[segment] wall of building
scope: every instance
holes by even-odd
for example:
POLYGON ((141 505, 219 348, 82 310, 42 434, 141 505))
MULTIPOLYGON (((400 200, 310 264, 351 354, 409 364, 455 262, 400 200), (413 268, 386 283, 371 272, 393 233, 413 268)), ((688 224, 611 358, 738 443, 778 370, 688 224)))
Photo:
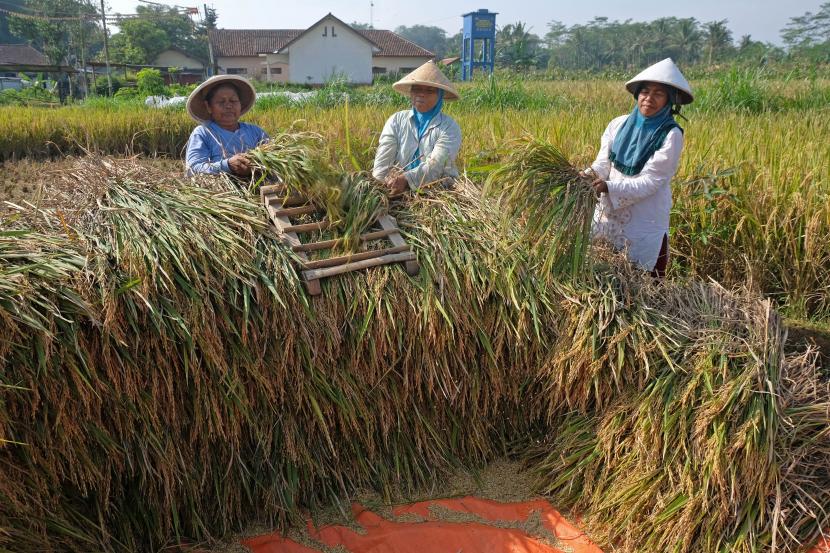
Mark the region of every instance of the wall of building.
POLYGON ((373 75, 394 74, 406 74, 433 58, 427 57, 410 57, 378 56, 372 59, 373 75))
POLYGON ((219 57, 217 61, 220 74, 238 74, 247 78, 252 79, 264 80, 262 73, 264 58, 259 56, 241 56, 239 57, 219 57))
POLYGON ((332 19, 327 18, 318 23, 288 48, 289 62, 289 81, 293 83, 314 84, 323 84, 339 75, 343 75, 353 84, 368 84, 372 82, 372 56, 373 46, 361 36, 332 19))
POLYGON ((270 80, 265 70, 265 65, 261 71, 261 80, 273 82, 278 82, 283 83, 288 82, 289 76, 289 58, 287 54, 267 54, 262 57, 262 61, 265 61, 270 67, 270 80))
POLYGON ((178 51, 174 50, 165 50, 155 58, 153 65, 164 67, 174 67, 186 69, 197 69, 201 70, 205 67, 201 62, 178 51))

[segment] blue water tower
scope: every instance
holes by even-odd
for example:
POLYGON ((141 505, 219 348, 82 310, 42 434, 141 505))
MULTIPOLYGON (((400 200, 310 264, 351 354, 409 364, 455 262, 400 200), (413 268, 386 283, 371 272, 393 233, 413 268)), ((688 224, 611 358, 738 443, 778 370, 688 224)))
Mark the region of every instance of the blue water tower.
POLYGON ((462 41, 462 80, 466 81, 472 79, 474 67, 485 68, 492 74, 494 67, 496 30, 495 19, 497 12, 490 12, 486 9, 480 9, 476 11, 463 14, 464 19, 462 41))

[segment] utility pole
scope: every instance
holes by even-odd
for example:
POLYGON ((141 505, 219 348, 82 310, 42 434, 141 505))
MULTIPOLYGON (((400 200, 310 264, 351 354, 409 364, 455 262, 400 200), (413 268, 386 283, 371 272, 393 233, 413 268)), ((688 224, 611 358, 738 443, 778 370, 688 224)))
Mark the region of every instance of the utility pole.
POLYGON ((85 41, 85 33, 86 31, 85 26, 87 22, 86 17, 81 18, 81 6, 87 4, 79 4, 79 24, 80 48, 80 57, 81 73, 83 80, 83 95, 85 99, 88 95, 89 91, 89 85, 86 74, 85 51, 86 46, 85 41))
POLYGON ((104 37, 104 47, 105 63, 107 71, 108 92, 111 97, 113 94, 112 83, 110 72, 108 44, 108 34, 106 22, 106 15, 104 3, 104 0, 100 0, 101 8, 101 15, 104 37))
POLYGON ((214 24, 210 15, 207 4, 203 4, 204 12, 205 26, 207 33, 206 39, 208 44, 209 66, 206 71, 206 77, 210 77, 217 73, 212 46, 209 37, 209 33, 214 24))

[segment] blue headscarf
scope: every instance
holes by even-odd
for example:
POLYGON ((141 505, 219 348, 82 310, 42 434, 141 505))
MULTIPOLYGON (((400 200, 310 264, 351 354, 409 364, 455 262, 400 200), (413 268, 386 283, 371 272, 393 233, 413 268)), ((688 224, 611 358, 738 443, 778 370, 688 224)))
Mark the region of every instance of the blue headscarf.
MULTIPOLYGON (((417 135, 419 142, 423 136, 430 122, 442 110, 444 95, 444 90, 439 88, 438 91, 438 100, 436 104, 430 111, 423 113, 419 112, 413 105, 412 111, 417 123, 417 135)), ((420 148, 418 147, 414 153, 412 161, 403 170, 414 169, 420 165, 420 148)))
POLYGON ((649 117, 642 115, 636 105, 616 135, 611 150, 609 158, 617 170, 628 176, 639 174, 647 162, 657 150, 661 148, 669 131, 674 128, 678 128, 683 131, 674 119, 671 101, 666 106, 653 116, 649 117))

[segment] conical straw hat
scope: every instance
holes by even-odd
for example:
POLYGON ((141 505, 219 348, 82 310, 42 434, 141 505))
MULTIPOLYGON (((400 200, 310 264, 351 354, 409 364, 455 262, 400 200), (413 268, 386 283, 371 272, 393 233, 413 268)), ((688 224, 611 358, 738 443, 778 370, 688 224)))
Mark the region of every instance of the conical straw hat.
POLYGON ((445 90, 444 100, 455 100, 459 98, 458 93, 447 78, 436 65, 434 61, 430 60, 393 84, 393 89, 404 95, 409 95, 412 85, 420 85, 429 86, 445 90))
POLYGON ((237 89, 241 105, 241 116, 250 110, 254 103, 256 94, 253 86, 246 78, 236 75, 216 75, 208 79, 202 83, 189 95, 186 106, 189 115, 198 122, 210 121, 211 117, 206 107, 204 102, 209 91, 214 88, 223 84, 232 84, 237 89))
POLYGON ((630 93, 635 94, 640 83, 645 82, 655 82, 665 84, 673 87, 678 90, 677 100, 678 104, 689 104, 693 102, 693 97, 691 86, 682 74, 671 58, 667 58, 647 68, 626 83, 626 88, 630 93))

